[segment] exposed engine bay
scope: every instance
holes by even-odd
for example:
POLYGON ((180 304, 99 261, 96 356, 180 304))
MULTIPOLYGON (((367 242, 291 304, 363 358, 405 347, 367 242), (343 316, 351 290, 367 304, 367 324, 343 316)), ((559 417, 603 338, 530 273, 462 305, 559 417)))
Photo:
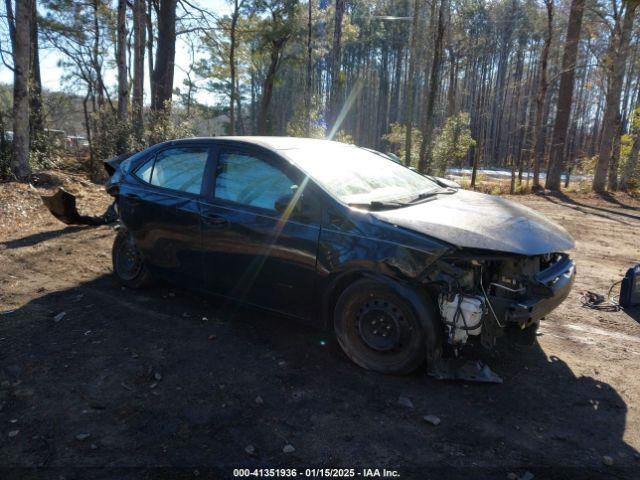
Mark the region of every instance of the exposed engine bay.
POLYGON ((571 288, 575 275, 575 266, 566 254, 555 253, 528 257, 478 255, 475 259, 452 259, 431 284, 438 292, 438 305, 447 333, 447 342, 454 347, 461 347, 472 338, 477 338, 484 347, 491 348, 495 343, 496 339, 506 333, 516 337, 520 342, 529 344, 533 342, 539 321, 549 312, 565 299, 571 288))
POLYGON ((499 337, 507 335, 517 343, 529 345, 534 343, 540 320, 568 296, 575 278, 575 265, 566 254, 557 253, 533 256, 505 256, 480 253, 472 258, 466 255, 460 258, 442 259, 438 262, 441 270, 428 281, 429 287, 437 292, 437 303, 446 334, 446 341, 454 354, 437 359, 429 368, 429 374, 439 379, 460 380, 494 383, 502 383, 502 379, 481 362, 459 356, 459 351, 468 343, 478 343, 486 348, 492 348, 499 337))

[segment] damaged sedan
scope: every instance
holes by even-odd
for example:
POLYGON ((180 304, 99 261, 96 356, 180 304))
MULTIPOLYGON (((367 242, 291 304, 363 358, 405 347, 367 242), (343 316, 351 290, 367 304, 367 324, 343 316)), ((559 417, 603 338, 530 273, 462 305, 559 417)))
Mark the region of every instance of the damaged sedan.
POLYGON ((111 163, 112 174, 106 189, 114 198, 121 225, 113 246, 113 271, 124 285, 138 289, 160 279, 278 312, 333 331, 347 356, 363 368, 396 375, 410 372, 425 363, 434 375, 447 378, 445 359, 470 342, 491 348, 499 336, 512 335, 525 342, 534 342, 539 322, 567 297, 574 281, 576 267, 567 253, 575 244, 566 231, 530 209, 501 198, 455 188, 448 182, 422 175, 373 151, 331 141, 281 137, 223 137, 170 141, 111 163))

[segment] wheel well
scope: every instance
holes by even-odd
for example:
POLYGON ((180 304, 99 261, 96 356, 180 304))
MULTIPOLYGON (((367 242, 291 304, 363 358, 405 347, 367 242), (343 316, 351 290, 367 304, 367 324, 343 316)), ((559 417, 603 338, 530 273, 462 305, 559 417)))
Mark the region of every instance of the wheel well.
POLYGON ((330 282, 328 289, 323 298, 323 324, 326 329, 333 329, 333 311, 338 300, 343 291, 351 284, 361 279, 366 277, 365 272, 350 272, 342 275, 330 282))
MULTIPOLYGON (((353 283, 364 278, 376 276, 368 272, 362 271, 356 271, 345 273, 330 281, 327 291, 323 297, 322 308, 322 316, 324 329, 333 329, 333 311, 340 296, 345 289, 353 283)), ((422 285, 417 285, 413 287, 428 296, 431 301, 436 304, 433 292, 428 288, 422 285)))
POLYGON ((442 330, 443 326, 434 296, 434 292, 426 286, 407 283, 369 271, 359 271, 346 274, 336 278, 330 283, 324 298, 324 326, 328 329, 333 329, 333 311, 340 296, 350 285, 359 280, 367 278, 385 283, 397 294, 408 302, 426 334, 427 348, 427 363, 431 363, 441 356, 443 343, 442 330))

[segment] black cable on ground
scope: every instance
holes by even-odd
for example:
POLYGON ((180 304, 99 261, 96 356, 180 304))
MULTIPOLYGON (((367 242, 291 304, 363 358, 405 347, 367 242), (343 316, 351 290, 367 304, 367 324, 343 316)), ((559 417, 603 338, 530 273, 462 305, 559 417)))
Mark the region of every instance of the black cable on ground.
POLYGON ((618 297, 612 296, 612 292, 615 287, 621 283, 621 280, 612 284, 609 290, 606 299, 603 295, 590 291, 581 292, 580 300, 582 307, 589 308, 595 310, 609 312, 616 312, 621 310, 618 300, 618 297))

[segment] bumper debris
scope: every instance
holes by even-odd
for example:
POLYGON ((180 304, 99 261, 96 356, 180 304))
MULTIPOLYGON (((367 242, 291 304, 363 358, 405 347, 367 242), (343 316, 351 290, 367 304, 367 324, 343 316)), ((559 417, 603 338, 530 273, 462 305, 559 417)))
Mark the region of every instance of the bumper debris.
POLYGON ((489 366, 480 361, 461 358, 440 358, 431 365, 428 370, 428 375, 440 380, 457 380, 486 383, 503 383, 502 378, 492 371, 489 366))
POLYGON ((62 188, 60 188, 51 196, 41 196, 43 203, 56 218, 67 225, 89 225, 93 226, 109 224, 117 221, 117 215, 113 202, 102 215, 94 216, 80 215, 77 209, 75 196, 62 188))

